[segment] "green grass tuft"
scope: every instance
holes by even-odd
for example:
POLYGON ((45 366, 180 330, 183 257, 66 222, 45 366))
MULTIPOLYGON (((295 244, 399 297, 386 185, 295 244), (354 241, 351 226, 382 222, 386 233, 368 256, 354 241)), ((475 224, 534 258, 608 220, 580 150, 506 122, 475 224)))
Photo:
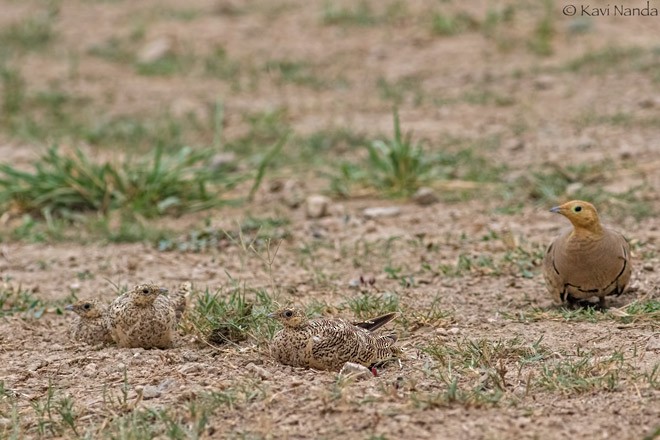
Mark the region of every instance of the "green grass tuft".
POLYGON ((236 177, 214 176, 209 165, 211 150, 194 151, 186 147, 175 154, 164 153, 160 147, 147 157, 135 159, 127 157, 120 166, 109 162, 96 163, 79 149, 70 155, 55 147, 51 147, 35 162, 33 171, 22 171, 9 164, 0 164, 0 205, 8 210, 41 216, 70 217, 79 212, 97 212, 105 215, 112 209, 124 209, 136 214, 151 217, 201 210, 220 205, 224 202, 217 193, 236 184, 236 177), (211 182, 215 183, 213 190, 208 188, 211 182))

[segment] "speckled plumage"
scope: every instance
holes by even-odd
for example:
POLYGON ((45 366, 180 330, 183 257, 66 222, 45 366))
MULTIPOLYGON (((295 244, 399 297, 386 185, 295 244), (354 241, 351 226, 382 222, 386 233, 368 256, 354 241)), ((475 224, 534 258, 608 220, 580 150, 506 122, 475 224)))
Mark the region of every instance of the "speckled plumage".
POLYGON ((548 248, 543 263, 543 270, 547 288, 556 302, 575 302, 598 296, 600 306, 604 306, 605 296, 612 295, 620 295, 625 289, 630 279, 632 267, 629 244, 619 232, 602 226, 595 207, 588 202, 573 200, 550 210, 565 216, 570 220, 574 228, 565 232, 555 239, 548 248))
POLYGON ((135 286, 131 291, 127 292, 115 299, 109 308, 107 316, 107 324, 112 337, 120 347, 165 348, 172 347, 177 325, 185 309, 189 287, 189 283, 184 283, 172 297, 164 295, 168 290, 153 284, 144 284, 135 286))
POLYGON ((395 318, 396 314, 392 313, 367 321, 355 324, 342 319, 319 319, 309 320, 301 309, 293 308, 283 308, 270 315, 281 323, 285 327, 275 335, 271 344, 271 353, 275 360, 283 364, 300 367, 339 371, 346 362, 354 362, 368 367, 374 364, 398 357, 401 350, 394 345, 397 339, 396 334, 376 335, 371 333, 395 318))
POLYGON ((65 308, 72 311, 76 314, 69 330, 69 335, 73 340, 93 345, 95 344, 108 343, 113 342, 106 321, 107 306, 102 304, 95 300, 81 300, 65 308))

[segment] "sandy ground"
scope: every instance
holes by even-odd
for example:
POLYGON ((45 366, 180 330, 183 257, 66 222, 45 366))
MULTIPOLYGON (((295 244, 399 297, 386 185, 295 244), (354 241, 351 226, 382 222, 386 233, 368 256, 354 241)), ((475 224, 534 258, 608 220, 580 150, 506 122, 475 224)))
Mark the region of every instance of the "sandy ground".
MULTIPOLYGON (((139 416, 151 423, 157 438, 437 438, 494 439, 517 438, 655 438, 660 427, 658 313, 629 317, 629 304, 657 302, 660 296, 658 262, 660 191, 660 88, 657 17, 586 17, 588 32, 574 31, 585 23, 563 15, 559 4, 553 5, 552 55, 542 57, 528 48, 544 9, 533 1, 492 5, 498 12, 510 4, 516 11, 513 21, 485 30, 487 2, 369 2, 374 23, 364 26, 328 19, 328 8, 355 8, 350 2, 166 1, 62 1, 53 25, 57 37, 47 50, 20 55, 21 72, 30 90, 58 89, 88 99, 99 118, 115 114, 150 116, 164 110, 210 117, 216 96, 225 100, 225 135, 229 141, 250 131, 243 114, 284 109, 284 119, 298 135, 344 128, 371 136, 391 132, 391 102, 383 98, 379 78, 392 84, 409 79, 398 103, 403 127, 433 147, 454 138, 477 142, 479 155, 507 167, 500 181, 513 182, 538 170, 587 165, 602 166, 579 185, 606 189, 609 198, 601 211, 604 221, 622 231, 633 244, 635 264, 629 293, 608 300, 609 312, 566 311, 554 306, 545 289, 539 265, 546 245, 568 222, 548 212, 546 202, 522 193, 491 192, 489 184, 467 197, 445 197, 429 207, 385 198, 370 190, 365 197, 333 198, 329 217, 308 220, 302 207, 291 209, 268 187, 271 180, 299 180, 306 195, 328 190, 315 165, 295 162, 274 171, 251 204, 159 221, 182 234, 209 219, 213 227, 233 231, 248 217, 286 219, 284 238, 272 265, 265 264, 266 242, 256 241, 257 255, 229 241, 200 253, 160 252, 153 243, 121 244, 54 242, 49 244, 8 241, 0 243, 3 292, 27 291, 46 305, 0 319, 0 373, 6 393, 0 405, 0 433, 38 437, 75 437, 58 414, 51 419, 39 412, 51 389, 72 399, 78 434, 140 439, 139 416), (190 279, 198 293, 208 289, 226 297, 237 282, 251 299, 260 288, 281 304, 289 302, 315 307, 317 313, 355 318, 355 298, 393 301, 403 317, 394 325, 406 355, 401 365, 384 365, 379 376, 366 381, 343 380, 331 372, 306 371, 278 365, 268 357, 267 340, 255 337, 228 347, 211 347, 185 327, 175 349, 153 350, 86 347, 67 340, 70 317, 56 312, 72 295, 112 300, 118 289, 148 280, 171 287, 190 279), (127 40, 141 31, 135 50, 165 37, 176 53, 203 57, 219 46, 247 72, 252 65, 260 74, 241 73, 235 81, 207 77, 200 62, 174 76, 141 76, 132 65, 91 55, 90 50, 113 39, 127 40), (287 81, 262 67, 269 59, 304 62, 323 87, 287 81), (479 24, 450 36, 433 34, 429 17, 436 12, 470 14, 479 24), (641 218, 621 210, 625 193, 654 212, 641 218), (639 50, 639 55, 583 61, 607 48, 639 50), (367 219, 365 207, 400 206, 399 216, 367 219), (167 412, 188 433, 176 433, 164 418, 149 413, 167 412), (506 211, 508 197, 520 197, 518 210, 506 211), (373 286, 354 287, 359 277, 375 279, 373 286), (210 408, 203 424, 195 406, 210 408)), ((41 143, 0 131, 0 161, 29 164, 41 143)), ((1 27, 44 12, 41 2, 2 1, 1 27)), ((351 150, 341 158, 358 160, 363 154, 351 150)), ((447 192, 447 182, 436 182, 435 192, 447 192)), ((571 198, 568 190, 554 202, 571 198)))

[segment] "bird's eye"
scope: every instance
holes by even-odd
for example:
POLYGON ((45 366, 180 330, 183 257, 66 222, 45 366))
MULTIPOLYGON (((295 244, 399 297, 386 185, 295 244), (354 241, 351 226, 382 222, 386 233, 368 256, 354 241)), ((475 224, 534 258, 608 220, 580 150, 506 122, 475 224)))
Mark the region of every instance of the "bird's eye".
POLYGON ((89 310, 91 308, 91 304, 87 303, 86 304, 85 303, 83 307, 85 310, 89 310))
POLYGON ((147 294, 149 293, 149 289, 148 288, 144 288, 143 290, 142 288, 142 293, 147 294))
POLYGON ((580 206, 576 206, 574 209, 575 212, 580 212, 582 209, 582 207, 580 206))
POLYGON ((289 318, 293 316, 293 312, 290 310, 288 310, 284 312, 284 316, 288 318, 289 318))

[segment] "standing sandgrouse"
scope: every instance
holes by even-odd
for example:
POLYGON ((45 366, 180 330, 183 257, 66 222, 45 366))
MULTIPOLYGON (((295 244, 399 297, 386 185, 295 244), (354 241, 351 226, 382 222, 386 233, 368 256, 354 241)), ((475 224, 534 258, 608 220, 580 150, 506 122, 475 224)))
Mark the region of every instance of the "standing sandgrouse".
POLYGON ((171 348, 177 325, 185 309, 189 287, 189 283, 184 283, 173 296, 166 296, 167 290, 153 284, 144 284, 135 286, 131 291, 127 292, 115 299, 109 308, 107 316, 107 324, 112 337, 120 347, 165 348, 171 348))
POLYGON ((107 307, 95 300, 81 300, 73 304, 66 306, 66 310, 73 311, 76 315, 70 328, 69 335, 74 340, 93 345, 95 344, 108 343, 113 342, 106 322, 107 307))
POLYGON ((396 317, 397 313, 391 313, 366 321, 355 324, 342 319, 319 319, 309 320, 301 309, 287 307, 268 315, 277 320, 285 327, 274 336, 271 345, 271 354, 280 363, 292 366, 339 371, 346 362, 356 363, 369 367, 374 364, 396 358, 401 354, 400 349, 394 345, 397 339, 395 334, 376 336, 371 333, 396 317))
POLYGON ((606 295, 620 295, 625 289, 631 275, 631 262, 629 245, 623 235, 613 230, 602 226, 595 207, 587 202, 574 200, 553 208, 549 211, 565 216, 573 225, 572 230, 568 230, 555 239, 548 248, 543 263, 544 278, 549 292, 556 301, 573 303, 593 297, 598 297, 600 307, 604 306, 606 295))

